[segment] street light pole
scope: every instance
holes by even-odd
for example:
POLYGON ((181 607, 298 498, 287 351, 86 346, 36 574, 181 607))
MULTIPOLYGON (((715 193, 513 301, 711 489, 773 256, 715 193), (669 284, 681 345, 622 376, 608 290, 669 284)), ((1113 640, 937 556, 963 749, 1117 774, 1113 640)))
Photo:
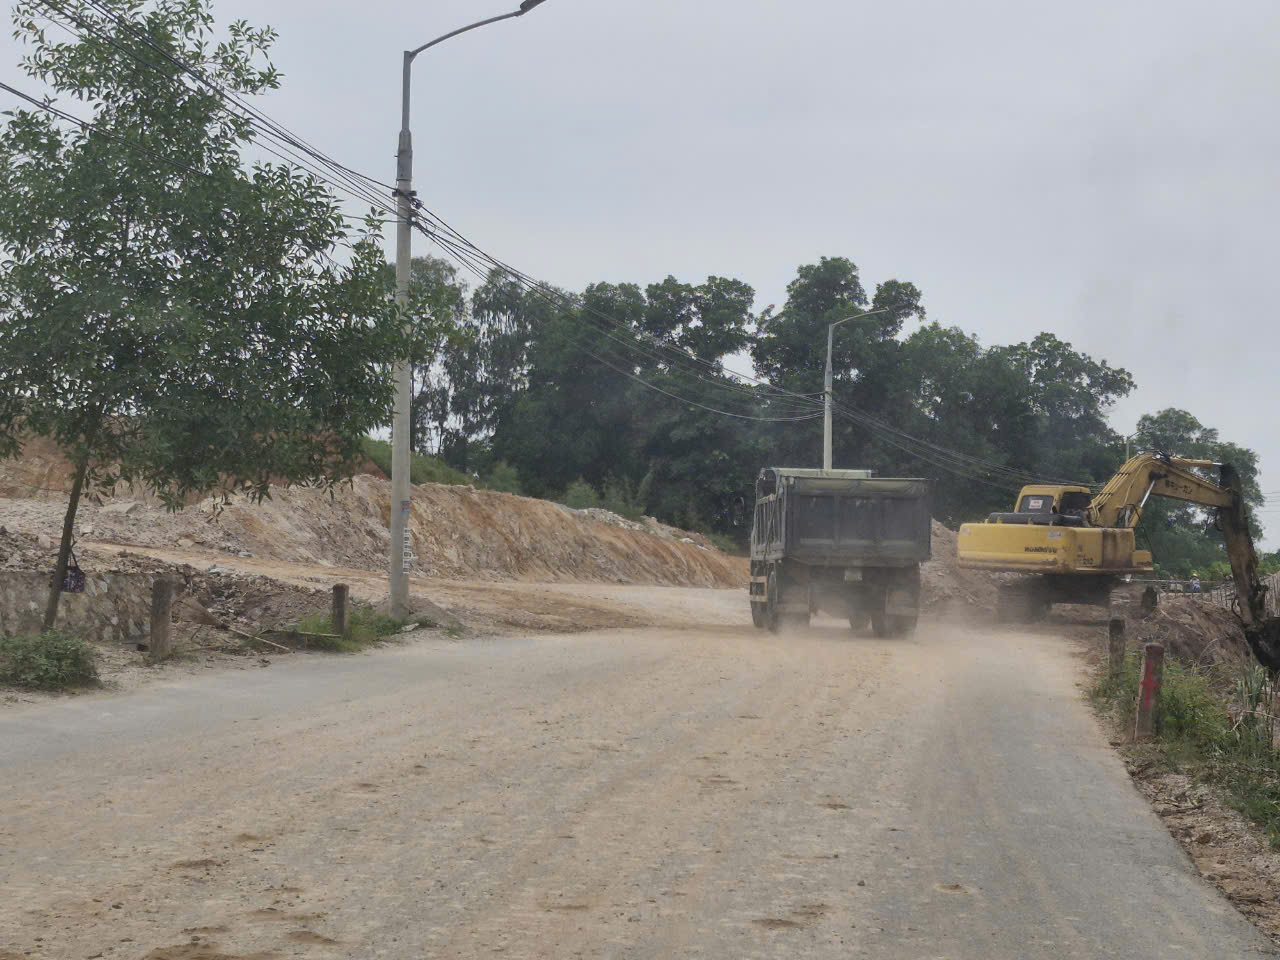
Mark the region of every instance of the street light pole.
POLYGON ((1127 463, 1131 457, 1131 452, 1130 454, 1131 446, 1130 441, 1138 437, 1140 432, 1135 432, 1135 433, 1125 436, 1124 439, 1126 447, 1125 462, 1127 463))
POLYGON ((859 320, 887 312, 889 308, 882 308, 845 318, 829 325, 824 385, 824 425, 823 470, 829 472, 832 468, 833 388, 833 335, 835 327, 850 321, 859 320))
MULTIPOLYGON (((395 405, 393 414, 389 594, 391 616, 408 615, 408 576, 411 559, 409 524, 411 505, 410 462, 410 414, 412 394, 410 363, 403 359, 394 365, 395 405)), ((411 265, 411 245, 413 208, 412 169, 412 139, 410 129, 410 84, 412 63, 418 54, 453 37, 489 24, 521 16, 545 0, 524 0, 515 11, 485 19, 454 30, 403 54, 401 126, 398 143, 395 194, 397 226, 396 239, 396 302, 407 322, 411 265)))

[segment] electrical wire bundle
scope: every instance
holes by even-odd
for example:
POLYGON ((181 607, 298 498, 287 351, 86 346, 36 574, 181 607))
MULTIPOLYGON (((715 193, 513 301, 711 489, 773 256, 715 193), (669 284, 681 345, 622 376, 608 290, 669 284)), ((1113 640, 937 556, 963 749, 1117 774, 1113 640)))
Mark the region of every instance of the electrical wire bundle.
MULTIPOLYGON (((414 197, 410 225, 483 283, 497 272, 531 294, 556 307, 565 308, 582 323, 574 341, 585 354, 615 372, 677 402, 729 418, 764 423, 810 422, 823 416, 822 395, 796 393, 757 377, 730 370, 719 362, 706 360, 677 344, 649 334, 596 309, 581 298, 537 280, 479 247, 414 197), (700 402, 641 376, 645 364, 689 376, 724 398, 720 405, 700 402), (739 403, 752 413, 725 408, 739 403)), ((394 187, 347 167, 210 78, 200 68, 181 61, 101 0, 84 0, 102 18, 96 21, 79 16, 68 4, 45 0, 53 22, 82 39, 92 36, 149 69, 156 77, 154 83, 187 83, 203 88, 220 100, 224 111, 251 126, 256 147, 306 172, 339 194, 363 203, 374 216, 395 220, 394 187), (145 49, 145 55, 120 41, 123 37, 145 49)), ((864 429, 871 436, 919 461, 962 478, 1007 491, 1034 482, 1066 483, 953 450, 909 434, 870 413, 846 403, 833 403, 833 415, 864 429)), ((131 142, 1 82, 0 88, 61 119, 127 144, 131 142)), ((208 173, 134 143, 143 154, 195 176, 208 173)))

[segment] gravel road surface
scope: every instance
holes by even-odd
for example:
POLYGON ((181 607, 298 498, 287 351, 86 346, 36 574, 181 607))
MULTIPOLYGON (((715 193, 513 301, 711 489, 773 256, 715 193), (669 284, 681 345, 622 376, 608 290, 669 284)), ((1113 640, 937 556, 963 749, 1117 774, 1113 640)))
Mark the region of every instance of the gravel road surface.
POLYGON ((643 589, 628 593, 632 607, 687 611, 688 629, 652 628, 478 640, 422 640, 353 657, 306 657, 256 672, 227 671, 154 684, 126 695, 98 694, 5 709, 0 714, 0 960, 322 958, 801 958, 1229 958, 1271 954, 1269 944, 1200 878, 1135 790, 1081 697, 1082 666, 1066 640, 928 621, 912 639, 878 640, 825 620, 801 635, 773 636, 750 629, 743 592, 643 589))

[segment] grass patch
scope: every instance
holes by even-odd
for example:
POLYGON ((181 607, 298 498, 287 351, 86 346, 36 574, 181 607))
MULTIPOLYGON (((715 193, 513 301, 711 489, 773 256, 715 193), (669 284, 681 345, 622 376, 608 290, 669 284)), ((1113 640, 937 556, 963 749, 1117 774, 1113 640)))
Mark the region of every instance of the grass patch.
POLYGON ((93 685, 99 680, 92 647, 80 637, 62 630, 53 630, 36 635, 24 635, 0 638, 0 683, 36 690, 60 690, 93 685))
MULTIPOLYGON (((436 458, 412 453, 410 459, 410 480, 414 484, 434 483, 452 485, 464 485, 472 483, 472 478, 436 458)), ((366 437, 362 442, 364 453, 390 478, 392 468, 392 447, 390 442, 366 437)))
MULTIPOLYGON (((1270 713, 1273 691, 1262 668, 1252 664, 1240 666, 1192 666, 1167 657, 1157 712, 1157 739, 1149 744, 1135 745, 1132 749, 1163 771, 1182 773, 1218 789, 1229 805, 1264 829, 1273 847, 1280 850, 1280 755, 1274 745, 1275 721, 1270 713)), ((1140 655, 1130 655, 1119 678, 1102 677, 1091 693, 1095 702, 1131 732, 1140 683, 1140 655)))
MULTIPOLYGON (((315 637, 309 643, 309 648, 334 652, 354 652, 400 632, 407 625, 430 627, 437 626, 434 621, 426 617, 413 617, 403 620, 383 614, 368 606, 353 606, 348 609, 348 628, 345 636, 315 637)), ((302 633, 334 635, 332 613, 317 614, 303 618, 293 628, 302 633)))
POLYGON ((716 532, 708 532, 703 534, 714 547, 721 552, 731 556, 746 557, 750 555, 749 548, 729 535, 716 532))
POLYGON ((574 509, 592 509, 601 507, 600 497, 591 485, 584 480, 580 478, 569 485, 562 498, 564 505, 574 509))

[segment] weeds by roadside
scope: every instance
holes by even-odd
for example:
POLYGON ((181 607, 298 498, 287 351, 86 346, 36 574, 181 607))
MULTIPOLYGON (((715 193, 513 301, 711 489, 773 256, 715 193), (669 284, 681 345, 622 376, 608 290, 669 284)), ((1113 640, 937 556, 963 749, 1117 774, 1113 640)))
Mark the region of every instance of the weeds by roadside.
MULTIPOLYGON (((1273 847, 1280 850, 1280 754, 1274 746, 1275 722, 1271 707, 1275 691, 1262 668, 1254 664, 1198 666, 1167 658, 1157 712, 1157 740, 1132 746, 1132 752, 1164 771, 1185 774, 1220 790, 1231 807, 1261 826, 1273 847)), ((1102 677, 1092 692, 1094 701, 1131 732, 1140 679, 1140 655, 1130 655, 1119 678, 1102 677)))
POLYGON ((400 619, 389 616, 367 606, 354 606, 348 610, 347 633, 343 636, 335 636, 331 614, 314 614, 302 619, 294 628, 299 632, 313 635, 308 645, 312 649, 334 652, 355 652, 384 638, 398 633, 409 625, 433 627, 437 624, 429 618, 423 617, 400 619))
POLYGON ((97 684, 98 676, 93 649, 85 640, 67 631, 53 630, 41 634, 0 637, 0 683, 27 689, 51 691, 81 687, 97 684))

